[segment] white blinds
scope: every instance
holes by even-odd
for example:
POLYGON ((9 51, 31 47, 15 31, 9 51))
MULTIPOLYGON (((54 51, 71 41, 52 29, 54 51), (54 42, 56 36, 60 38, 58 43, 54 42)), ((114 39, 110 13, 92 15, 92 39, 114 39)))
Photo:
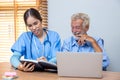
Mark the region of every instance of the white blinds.
POLYGON ((43 18, 43 26, 47 26, 47 0, 0 0, 0 61, 9 61, 9 57, 11 56, 11 52, 10 49, 13 44, 15 41, 20 35, 22 33, 25 31, 26 31, 26 27, 23 20, 23 15, 26 9, 33 7, 34 8, 38 9, 41 14, 43 18))

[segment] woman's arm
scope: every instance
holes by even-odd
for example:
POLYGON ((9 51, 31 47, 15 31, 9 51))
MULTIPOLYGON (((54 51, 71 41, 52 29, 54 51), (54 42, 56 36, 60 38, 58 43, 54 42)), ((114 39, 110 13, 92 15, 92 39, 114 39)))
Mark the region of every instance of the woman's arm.
POLYGON ((22 55, 18 52, 14 51, 14 52, 10 59, 10 62, 14 68, 18 68, 18 67, 20 64, 20 59, 22 55))
POLYGON ((53 38, 57 40, 53 43, 52 49, 51 47, 52 51, 51 49, 52 52, 51 55, 52 53, 52 57, 48 62, 56 63, 56 52, 60 51, 61 45, 61 40, 59 35, 57 33, 56 38, 53 38))
POLYGON ((21 56, 23 56, 19 52, 14 51, 13 55, 11 56, 11 58, 10 58, 10 62, 14 68, 16 68, 22 71, 33 71, 34 70, 34 67, 35 65, 34 65, 31 63, 28 64, 25 61, 23 64, 20 61, 21 56), (26 65, 27 64, 27 65, 26 65))

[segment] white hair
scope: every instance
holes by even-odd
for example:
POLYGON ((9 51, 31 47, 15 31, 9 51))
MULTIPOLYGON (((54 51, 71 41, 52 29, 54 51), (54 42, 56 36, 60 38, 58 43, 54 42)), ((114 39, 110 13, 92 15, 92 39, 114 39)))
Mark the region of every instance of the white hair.
POLYGON ((83 13, 75 13, 77 14, 73 14, 71 18, 72 22, 74 20, 80 19, 84 21, 83 22, 82 26, 85 27, 89 27, 89 16, 87 14, 83 13))

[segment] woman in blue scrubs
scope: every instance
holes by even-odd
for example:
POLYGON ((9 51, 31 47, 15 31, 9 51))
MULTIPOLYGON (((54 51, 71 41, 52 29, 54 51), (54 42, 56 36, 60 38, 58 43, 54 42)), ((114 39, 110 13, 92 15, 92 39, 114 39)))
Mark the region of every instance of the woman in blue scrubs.
POLYGON ((59 34, 57 32, 45 29, 43 29, 42 24, 42 19, 40 14, 36 9, 32 8, 31 8, 27 10, 26 11, 24 14, 24 21, 26 25, 30 31, 24 32, 13 45, 11 49, 12 53, 13 51, 13 56, 12 54, 10 61, 13 67, 14 67, 22 71, 34 71, 35 69, 34 70, 34 65, 31 63, 27 64, 26 62, 22 63, 21 64, 20 60, 23 55, 25 59, 40 60, 45 60, 49 62, 56 63, 56 52, 59 51, 60 51, 61 42, 59 34))

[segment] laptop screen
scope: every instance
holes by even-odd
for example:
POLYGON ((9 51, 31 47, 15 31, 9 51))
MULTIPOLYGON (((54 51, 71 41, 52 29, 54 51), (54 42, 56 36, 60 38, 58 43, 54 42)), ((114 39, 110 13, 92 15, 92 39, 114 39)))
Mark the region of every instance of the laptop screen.
POLYGON ((92 77, 101 78, 102 76, 102 53, 90 53, 86 52, 88 53, 85 53, 81 52, 83 53, 75 52, 58 52, 57 55, 57 60, 58 72, 58 76, 62 76, 77 77, 92 77))

